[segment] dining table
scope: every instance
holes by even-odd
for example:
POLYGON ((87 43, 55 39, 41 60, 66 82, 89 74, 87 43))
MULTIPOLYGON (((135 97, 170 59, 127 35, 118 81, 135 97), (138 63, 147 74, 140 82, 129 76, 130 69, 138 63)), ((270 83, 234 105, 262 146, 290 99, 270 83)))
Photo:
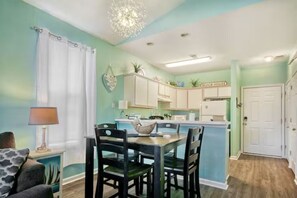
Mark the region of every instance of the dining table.
MULTIPOLYGON (((137 134, 128 134, 128 148, 137 151, 149 154, 154 155, 154 161, 153 165, 154 170, 153 173, 154 175, 153 180, 154 190, 152 193, 153 197, 159 198, 164 197, 164 154, 170 151, 180 145, 185 144, 186 140, 186 134, 164 133, 162 135, 158 134, 152 134, 149 136, 141 136, 137 134)), ((96 141, 95 136, 86 136, 86 148, 85 181, 85 198, 92 198, 94 190, 93 188, 94 182, 94 148, 96 145, 96 141)))

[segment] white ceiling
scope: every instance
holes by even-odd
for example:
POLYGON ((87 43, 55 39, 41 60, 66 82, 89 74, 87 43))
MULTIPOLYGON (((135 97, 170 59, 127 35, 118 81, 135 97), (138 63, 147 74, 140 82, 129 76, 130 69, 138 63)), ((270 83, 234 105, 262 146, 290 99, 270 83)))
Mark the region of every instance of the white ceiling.
MULTIPOLYGON (((238 60, 242 66, 248 66, 265 64, 263 58, 270 55, 275 56, 284 55, 284 58, 279 58, 278 61, 286 61, 293 48, 297 45, 297 0, 265 0, 262 2, 254 4, 222 14, 198 21, 194 23, 180 26, 172 29, 130 41, 127 41, 117 47, 119 47, 145 60, 155 66, 174 74, 180 74, 226 68, 229 67, 232 60, 238 60), (165 68, 164 64, 176 61, 190 59, 190 54, 195 54, 199 57, 208 56, 213 56, 213 61, 209 63, 205 63, 189 66, 173 68, 165 68), (186 32, 191 35, 182 39, 179 35, 186 32), (146 42, 153 42, 154 46, 147 46, 146 42)), ((119 43, 121 38, 115 35, 111 30, 107 16, 107 10, 109 6, 110 0, 50 0, 23 0, 85 31, 101 38, 113 44, 119 43)), ((148 12, 148 23, 152 22, 182 4, 186 0, 173 0, 167 1, 152 0, 144 2, 148 12)))

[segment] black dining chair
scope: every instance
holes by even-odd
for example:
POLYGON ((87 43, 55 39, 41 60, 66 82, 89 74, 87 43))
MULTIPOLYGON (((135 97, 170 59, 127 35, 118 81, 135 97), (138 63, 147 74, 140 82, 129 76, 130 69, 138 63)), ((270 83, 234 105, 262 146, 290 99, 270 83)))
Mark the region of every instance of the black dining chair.
MULTIPOLYGON (((180 126, 179 124, 171 123, 157 123, 156 126, 156 132, 172 132, 178 134, 179 134, 179 130, 180 126)), ((154 155, 152 155, 144 153, 140 152, 142 153, 139 153, 140 157, 140 163, 143 164, 144 164, 144 160, 147 159, 154 160, 154 155)), ((177 155, 177 148, 174 148, 173 150, 165 154, 164 159, 165 161, 166 157, 176 157, 177 155)), ((147 182, 144 181, 144 177, 141 177, 140 182, 140 191, 142 194, 143 190, 143 184, 147 182)), ((177 177, 175 174, 174 177, 176 188, 178 187, 177 181, 177 177)))
POLYGON ((204 128, 203 126, 198 128, 189 129, 188 133, 187 138, 184 156, 184 160, 176 157, 173 157, 164 159, 164 170, 167 176, 167 197, 170 197, 171 191, 171 175, 174 174, 183 176, 183 187, 177 186, 183 190, 184 197, 188 197, 190 191, 190 197, 194 197, 195 193, 199 198, 201 197, 199 179, 199 169, 200 157, 204 128), (190 182, 188 181, 190 177, 190 182), (195 184, 195 189, 193 188, 195 184), (190 186, 190 190, 189 189, 190 186))
MULTIPOLYGON (((111 129, 117 129, 117 123, 103 123, 95 125, 95 128, 103 128, 108 129, 106 128, 111 129)), ((132 152, 128 152, 128 158, 131 162, 131 160, 136 161, 138 161, 138 152, 134 152, 134 151, 132 152)), ((123 156, 119 155, 115 155, 119 158, 123 158, 123 156)))
MULTIPOLYGON (((105 128, 99 128, 95 127, 95 133, 97 144, 98 166, 98 173, 96 191, 96 198, 103 198, 103 187, 107 180, 111 179, 116 181, 119 183, 118 188, 118 193, 117 193, 111 197, 118 196, 122 198, 128 197, 128 189, 133 186, 135 186, 137 196, 139 193, 139 177, 145 174, 147 174, 150 179, 152 167, 151 165, 144 165, 137 162, 132 162, 128 160, 128 155, 127 130, 121 130, 105 128), (123 159, 105 157, 102 152, 109 152, 123 155, 123 159), (127 184, 132 180, 135 182, 131 185, 127 184)), ((150 194, 151 182, 148 178, 147 192, 148 196, 150 194)))

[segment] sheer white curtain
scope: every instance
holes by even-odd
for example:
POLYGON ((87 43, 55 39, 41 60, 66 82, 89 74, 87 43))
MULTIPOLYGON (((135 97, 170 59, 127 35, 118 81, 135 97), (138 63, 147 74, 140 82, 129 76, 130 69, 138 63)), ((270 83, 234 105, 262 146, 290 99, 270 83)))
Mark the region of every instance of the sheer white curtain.
POLYGON ((67 38, 58 38, 51 35, 47 29, 43 29, 43 31, 39 34, 37 50, 37 100, 38 106, 56 106, 58 110, 59 124, 49 126, 48 134, 48 144, 50 148, 65 149, 64 162, 64 166, 71 164, 84 162, 84 136, 93 134, 93 128, 96 118, 96 52, 89 47, 79 44, 76 46, 68 42, 67 38))

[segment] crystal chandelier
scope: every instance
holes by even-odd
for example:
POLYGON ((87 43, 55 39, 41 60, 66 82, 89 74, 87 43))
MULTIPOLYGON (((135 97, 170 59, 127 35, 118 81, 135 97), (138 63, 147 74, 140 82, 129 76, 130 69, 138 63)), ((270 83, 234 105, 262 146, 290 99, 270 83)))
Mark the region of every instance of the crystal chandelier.
POLYGON ((139 34, 139 32, 143 29, 145 25, 144 21, 146 17, 146 10, 145 10, 143 2, 140 0, 113 0, 110 9, 108 13, 112 29, 122 37, 127 38, 131 36, 135 36, 139 34))

